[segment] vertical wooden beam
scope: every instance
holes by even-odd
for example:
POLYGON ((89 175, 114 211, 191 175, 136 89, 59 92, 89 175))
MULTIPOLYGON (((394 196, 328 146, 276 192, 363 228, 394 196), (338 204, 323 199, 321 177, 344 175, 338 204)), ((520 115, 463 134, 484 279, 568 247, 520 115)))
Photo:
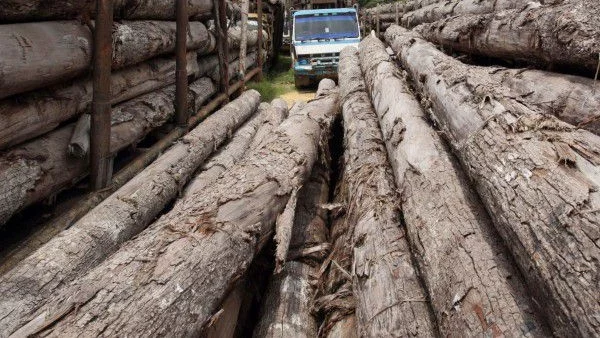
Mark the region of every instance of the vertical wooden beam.
POLYGON ((256 78, 257 81, 262 81, 263 75, 263 11, 262 0, 257 0, 258 31, 257 33, 258 55, 258 60, 257 64, 258 64, 259 71, 256 78))
POLYGON ((399 2, 396 2, 395 5, 395 24, 398 25, 399 25, 399 2))
POLYGON ((380 6, 378 2, 376 9, 376 32, 378 39, 380 36, 380 6))
POLYGON ((248 20, 249 4, 249 0, 241 0, 241 37, 240 41, 239 62, 239 71, 242 79, 245 75, 246 67, 247 41, 247 34, 248 26, 247 24, 248 20))
POLYGON ((229 86, 229 75, 228 67, 229 65, 227 31, 226 0, 213 0, 213 15, 215 22, 215 33, 219 63, 219 73, 220 77, 219 86, 219 92, 227 95, 229 86))
POLYGON ((112 172, 112 157, 110 153, 111 111, 111 102, 110 83, 112 60, 112 41, 113 7, 112 0, 97 0, 96 21, 94 35, 93 70, 93 94, 90 137, 90 169, 91 189, 98 190, 107 187, 111 180, 112 172))
POLYGON ((187 49, 187 32, 189 16, 188 15, 188 8, 187 0, 176 0, 176 87, 176 122, 179 127, 187 127, 187 123, 189 118, 189 114, 187 104, 188 81, 187 78, 187 59, 186 55, 187 49))

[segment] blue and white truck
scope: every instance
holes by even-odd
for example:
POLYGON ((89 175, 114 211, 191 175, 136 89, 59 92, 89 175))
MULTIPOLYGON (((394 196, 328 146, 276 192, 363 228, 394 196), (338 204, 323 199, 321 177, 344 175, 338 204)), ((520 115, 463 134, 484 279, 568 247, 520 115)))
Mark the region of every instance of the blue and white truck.
POLYGON ((292 35, 292 43, 291 50, 295 81, 296 87, 301 87, 309 85, 323 78, 337 78, 337 70, 340 51, 347 46, 358 46, 361 38, 357 8, 332 8, 330 9, 298 10, 293 12, 292 35))

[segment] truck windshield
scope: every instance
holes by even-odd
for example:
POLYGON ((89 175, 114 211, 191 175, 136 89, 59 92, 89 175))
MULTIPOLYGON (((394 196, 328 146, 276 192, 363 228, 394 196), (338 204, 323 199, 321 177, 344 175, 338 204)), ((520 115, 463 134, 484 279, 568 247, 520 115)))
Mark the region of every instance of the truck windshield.
POLYGON ((334 13, 330 14, 299 15, 295 17, 295 39, 300 41, 318 39, 356 38, 359 37, 358 25, 355 13, 334 13))

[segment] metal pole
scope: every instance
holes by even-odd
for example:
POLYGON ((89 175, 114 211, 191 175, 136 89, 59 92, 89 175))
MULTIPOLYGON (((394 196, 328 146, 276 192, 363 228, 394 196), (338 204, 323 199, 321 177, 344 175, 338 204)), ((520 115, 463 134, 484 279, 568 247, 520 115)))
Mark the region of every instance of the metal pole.
POLYGON ((187 59, 186 57, 187 47, 188 7, 187 0, 176 0, 176 6, 176 74, 176 122, 179 127, 186 127, 189 116, 187 102, 188 85, 187 74, 187 59))
POLYGON ((97 0, 97 10, 95 30, 94 34, 93 81, 93 94, 90 139, 90 148, 91 166, 90 170, 91 188, 97 190, 105 188, 110 183, 112 172, 112 157, 110 154, 111 108, 110 99, 111 101, 110 84, 112 57, 112 38, 113 12, 112 0, 97 0))
POLYGON ((258 31, 257 34, 258 56, 258 62, 257 62, 259 70, 256 80, 261 81, 263 77, 263 11, 262 0, 257 0, 258 31))

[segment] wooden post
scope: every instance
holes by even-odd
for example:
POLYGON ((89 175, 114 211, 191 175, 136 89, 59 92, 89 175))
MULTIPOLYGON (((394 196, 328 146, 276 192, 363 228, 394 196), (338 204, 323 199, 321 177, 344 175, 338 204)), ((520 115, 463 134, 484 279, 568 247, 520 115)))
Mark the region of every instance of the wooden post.
POLYGON ((397 1, 395 4, 395 24, 398 25, 399 25, 399 4, 397 1))
POLYGON ((376 32, 378 38, 380 35, 380 6, 381 5, 377 4, 376 11, 376 32))
POLYGON ((257 62, 259 70, 256 80, 258 81, 262 81, 263 75, 263 11, 262 0, 257 0, 258 32, 257 31, 258 58, 258 62, 257 62))
POLYGON ((94 40, 93 94, 91 124, 90 129, 90 161, 91 189, 98 190, 105 188, 110 182, 112 174, 112 158, 110 154, 111 110, 111 102, 110 83, 112 60, 112 41, 113 7, 112 0, 98 0, 94 40))
MULTIPOLYGON (((219 62, 219 73, 220 77, 219 86, 219 92, 223 94, 228 93, 229 86, 228 55, 227 26, 226 5, 226 0, 213 0, 213 15, 215 22, 215 33, 219 62)), ((225 103, 226 103, 230 100, 227 99, 225 103)))
POLYGON ((247 27, 249 7, 249 0, 241 0, 241 37, 240 41, 239 64, 239 71, 242 79, 245 75, 246 65, 247 43, 247 27))
POLYGON ((188 8, 187 0, 176 0, 176 16, 177 21, 176 26, 176 101, 176 122, 179 127, 187 127, 188 118, 189 118, 187 103, 188 82, 187 77, 187 59, 186 55, 187 49, 187 30, 189 18, 188 15, 188 8))

